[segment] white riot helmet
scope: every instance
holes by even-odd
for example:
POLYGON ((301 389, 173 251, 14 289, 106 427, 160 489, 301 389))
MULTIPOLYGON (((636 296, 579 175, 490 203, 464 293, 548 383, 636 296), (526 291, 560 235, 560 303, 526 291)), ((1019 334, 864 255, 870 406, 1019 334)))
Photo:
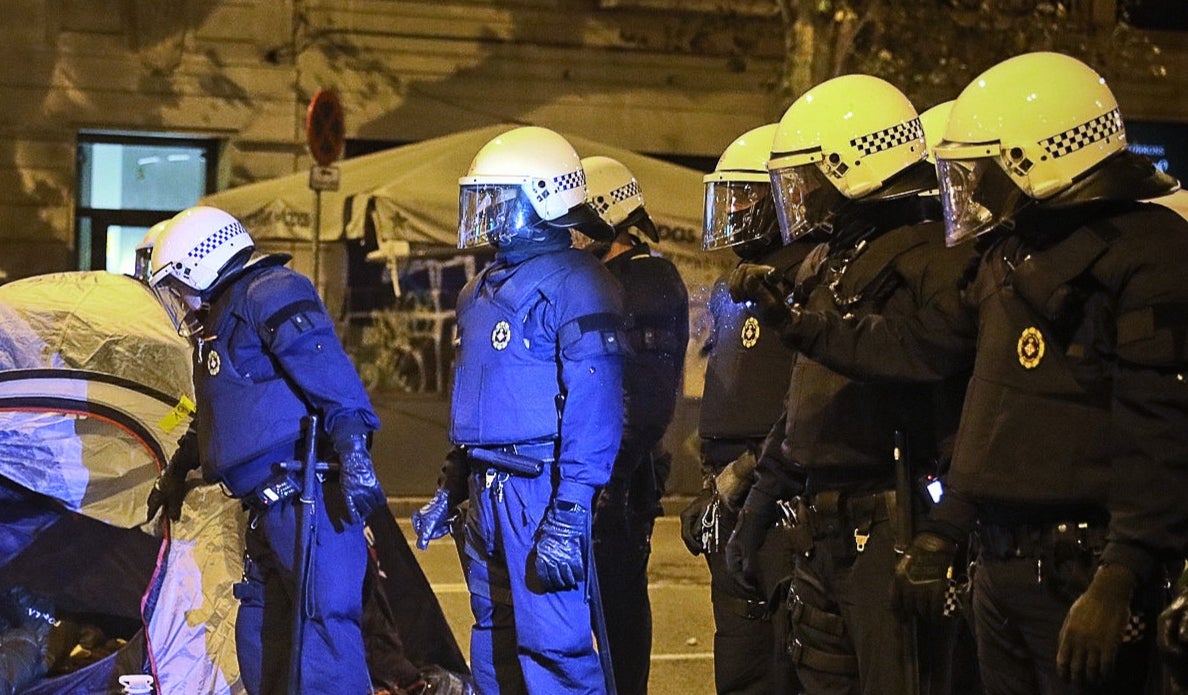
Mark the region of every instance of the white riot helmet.
POLYGON ((156 223, 148 230, 135 247, 135 260, 133 277, 148 286, 151 276, 151 254, 157 240, 166 227, 170 220, 166 219, 156 223))
POLYGON ((704 176, 703 245, 704 250, 717 250, 764 238, 778 228, 774 203, 771 194, 771 181, 766 167, 777 125, 773 123, 753 129, 736 138, 723 152, 713 172, 704 176))
POLYGON ((852 200, 888 200, 913 194, 933 187, 931 167, 905 176, 898 176, 925 159, 924 135, 916 111, 906 96, 888 82, 869 75, 848 75, 828 80, 805 93, 787 109, 777 128, 768 165, 782 231, 787 242, 815 230, 831 231, 834 216, 852 200))
POLYGON ((151 273, 149 284, 183 335, 189 335, 195 328, 194 312, 201 306, 204 293, 212 287, 230 261, 244 252, 250 253, 254 248, 254 243, 246 230, 237 219, 220 209, 204 206, 196 206, 183 211, 170 220, 155 242, 151 255, 151 273))
POLYGON ((1147 159, 1126 152, 1126 135, 1116 100, 1101 76, 1079 60, 1058 53, 1040 52, 1013 57, 983 72, 965 88, 954 103, 942 141, 935 151, 945 214, 947 242, 951 245, 1011 221, 1023 207, 1041 200, 1050 208, 1094 200, 1151 198, 1174 190, 1175 180, 1156 171, 1147 159))
POLYGON ((926 145, 925 153, 928 160, 935 164, 934 148, 942 141, 946 126, 955 100, 950 100, 936 105, 926 110, 919 115, 926 145))
POLYGON ((656 227, 644 207, 644 199, 639 183, 631 171, 619 161, 606 156, 592 156, 581 159, 581 164, 587 179, 587 202, 601 218, 618 232, 637 226, 653 243, 660 239, 656 227))
POLYGON ((466 248, 505 241, 515 236, 532 237, 540 224, 557 228, 583 227, 588 235, 612 238, 613 232, 586 203, 587 184, 580 159, 571 144, 556 132, 541 127, 520 127, 498 136, 482 147, 473 160, 466 175, 459 179, 459 248, 466 248))

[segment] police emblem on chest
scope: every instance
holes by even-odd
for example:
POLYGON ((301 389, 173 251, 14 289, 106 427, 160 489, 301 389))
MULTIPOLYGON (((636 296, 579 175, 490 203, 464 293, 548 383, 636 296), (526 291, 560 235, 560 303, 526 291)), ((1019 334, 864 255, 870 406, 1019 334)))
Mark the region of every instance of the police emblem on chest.
POLYGON ((497 350, 503 350, 509 345, 511 337, 511 331, 510 324, 506 321, 499 321, 494 327, 491 334, 491 344, 497 350))
POLYGON ((218 352, 212 349, 207 355, 206 364, 207 369, 210 376, 216 376, 219 372, 221 368, 221 359, 218 352))
POLYGON ((755 317, 748 317, 743 324, 741 332, 741 340, 743 347, 749 349, 756 345, 760 335, 760 325, 758 321, 755 317))
POLYGON ((1019 363, 1026 369, 1032 369, 1038 366, 1045 354, 1045 344, 1042 333, 1032 325, 1024 329, 1017 343, 1017 352, 1019 363))

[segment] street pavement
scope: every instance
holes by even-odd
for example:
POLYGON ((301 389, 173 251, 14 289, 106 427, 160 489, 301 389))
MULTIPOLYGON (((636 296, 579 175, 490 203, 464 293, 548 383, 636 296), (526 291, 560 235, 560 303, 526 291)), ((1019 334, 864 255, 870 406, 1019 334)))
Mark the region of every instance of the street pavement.
MULTIPOLYGON (((678 511, 683 505, 679 499, 665 500, 669 515, 658 519, 653 538, 653 550, 649 566, 649 593, 652 603, 654 630, 649 691, 651 695, 697 695, 714 693, 712 652, 713 624, 709 593, 709 575, 703 559, 689 555, 680 538, 678 511)), ((453 544, 446 538, 432 543, 426 551, 414 551, 434 590, 462 650, 469 658, 469 632, 472 621, 466 588, 453 544)), ((403 528, 408 529, 409 504, 394 504, 393 508, 403 528)))

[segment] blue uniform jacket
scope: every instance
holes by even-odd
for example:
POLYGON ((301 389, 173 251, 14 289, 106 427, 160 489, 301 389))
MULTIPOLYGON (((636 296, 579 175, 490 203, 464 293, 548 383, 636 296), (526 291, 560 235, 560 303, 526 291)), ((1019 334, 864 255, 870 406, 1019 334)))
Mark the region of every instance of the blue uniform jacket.
POLYGON ((457 308, 459 345, 452 405, 450 439, 456 445, 493 445, 560 440, 558 460, 561 480, 557 489, 557 498, 588 503, 595 487, 606 484, 620 443, 622 428, 622 306, 618 284, 593 256, 573 248, 544 253, 512 265, 498 261, 470 281, 460 294, 457 308))
MULTIPOLYGON (((380 425, 363 386, 333 330, 333 324, 309 279, 279 264, 279 259, 265 259, 246 268, 213 298, 206 322, 207 329, 195 353, 195 384, 198 406, 199 441, 207 473, 230 482, 228 473, 301 439, 302 419, 313 411, 322 414, 324 430, 336 436, 377 430, 380 425)), ((252 471, 245 477, 259 483, 274 460, 259 461, 262 471, 252 471)), ((235 494, 247 492, 232 485, 235 494)))

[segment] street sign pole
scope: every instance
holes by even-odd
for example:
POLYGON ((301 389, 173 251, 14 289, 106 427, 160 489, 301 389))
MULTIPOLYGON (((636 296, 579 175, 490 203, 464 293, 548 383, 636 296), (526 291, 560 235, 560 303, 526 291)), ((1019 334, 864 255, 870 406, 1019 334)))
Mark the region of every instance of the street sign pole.
POLYGON ((315 289, 322 295, 320 283, 320 248, 321 194, 323 190, 339 190, 339 170, 331 165, 343 154, 345 131, 343 108, 336 94, 331 90, 319 89, 310 101, 306 116, 306 135, 311 154, 318 165, 311 168, 309 184, 315 195, 312 219, 312 279, 315 289))
POLYGON ((318 294, 324 298, 320 283, 320 236, 321 202, 321 190, 315 189, 314 191, 315 199, 312 218, 312 242, 313 246, 312 271, 312 280, 315 290, 318 294))

